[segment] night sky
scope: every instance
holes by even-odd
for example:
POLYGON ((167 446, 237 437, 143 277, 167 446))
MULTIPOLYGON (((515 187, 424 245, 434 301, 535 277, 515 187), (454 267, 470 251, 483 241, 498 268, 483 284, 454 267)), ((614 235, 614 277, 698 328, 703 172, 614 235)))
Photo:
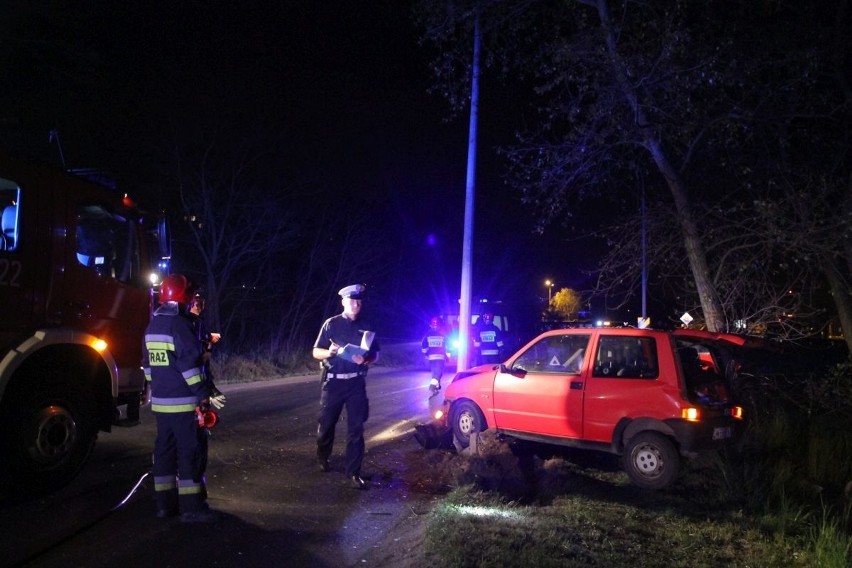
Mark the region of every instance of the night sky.
MULTIPOLYGON (((430 94, 429 50, 419 45, 409 2, 394 0, 359 2, 305 0, 236 3, 180 2, 86 2, 76 9, 15 4, 0 28, 6 47, 0 70, 7 76, 0 126, 6 132, 4 146, 13 143, 42 159, 58 162, 58 147, 48 143, 48 131, 58 129, 67 167, 96 167, 154 184, 166 153, 176 142, 210 135, 267 144, 270 162, 295 180, 319 179, 338 188, 340 198, 381 200, 392 205, 391 223, 406 227, 414 255, 433 250, 402 295, 434 296, 435 271, 443 272, 450 298, 458 293, 467 150, 468 115, 449 121, 449 106, 436 94, 430 94), (426 244, 431 235, 443 253, 426 244)), ((498 85, 483 84, 478 162, 474 273, 474 294, 529 302, 546 295, 545 278, 555 279, 558 286, 588 287, 580 268, 592 268, 595 258, 563 240, 557 227, 543 237, 532 235, 532 215, 502 181, 503 169, 494 147, 511 142, 513 126, 508 110, 523 106, 498 85)))

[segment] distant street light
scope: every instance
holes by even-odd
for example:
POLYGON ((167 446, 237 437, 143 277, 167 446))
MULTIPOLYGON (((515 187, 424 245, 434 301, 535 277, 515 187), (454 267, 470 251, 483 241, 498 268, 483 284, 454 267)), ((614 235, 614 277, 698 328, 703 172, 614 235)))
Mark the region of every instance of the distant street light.
POLYGON ((545 285, 547 286, 548 290, 548 306, 550 305, 552 294, 552 289, 554 285, 555 284, 549 279, 545 281, 545 285))

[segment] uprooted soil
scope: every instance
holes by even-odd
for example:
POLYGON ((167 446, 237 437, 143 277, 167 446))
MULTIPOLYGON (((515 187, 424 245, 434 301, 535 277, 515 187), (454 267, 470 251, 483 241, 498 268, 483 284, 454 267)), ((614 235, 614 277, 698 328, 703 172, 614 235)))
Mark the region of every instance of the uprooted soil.
POLYGON ((401 566, 419 568, 434 565, 426 556, 427 526, 430 512, 453 489, 466 486, 501 495, 507 501, 530 504, 547 504, 553 496, 569 489, 565 486, 575 484, 586 475, 578 477, 570 474, 587 471, 588 467, 600 475, 615 475, 619 470, 616 457, 603 454, 579 453, 570 461, 560 458, 543 460, 520 446, 514 446, 500 439, 491 431, 480 433, 474 454, 468 450, 458 451, 451 446, 412 450, 399 457, 397 474, 412 493, 408 513, 364 559, 367 566, 401 566))

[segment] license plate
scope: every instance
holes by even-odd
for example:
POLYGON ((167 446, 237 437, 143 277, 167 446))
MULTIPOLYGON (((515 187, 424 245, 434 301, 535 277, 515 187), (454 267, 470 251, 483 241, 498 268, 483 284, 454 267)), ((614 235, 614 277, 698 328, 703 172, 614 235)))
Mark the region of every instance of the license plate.
POLYGON ((731 427, 718 427, 714 428, 712 436, 713 440, 719 440, 731 438, 732 434, 732 430, 731 427))

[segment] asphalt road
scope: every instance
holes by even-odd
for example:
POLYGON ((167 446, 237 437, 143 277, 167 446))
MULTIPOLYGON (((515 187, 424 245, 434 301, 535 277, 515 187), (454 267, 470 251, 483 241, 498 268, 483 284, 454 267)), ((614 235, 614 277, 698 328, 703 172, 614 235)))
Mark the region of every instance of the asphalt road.
POLYGON ((156 519, 152 480, 148 474, 155 433, 154 421, 148 409, 143 409, 141 426, 101 434, 93 454, 85 469, 70 485, 49 496, 16 503, 8 500, 0 504, 0 566, 78 566, 82 567, 149 566, 380 566, 383 547, 395 546, 391 535, 397 526, 425 513, 443 489, 423 485, 416 471, 425 464, 425 453, 413 437, 413 425, 428 420, 428 373, 375 368, 367 379, 371 414, 366 428, 367 449, 362 476, 370 482, 369 491, 358 491, 346 485, 342 452, 345 438, 345 415, 340 419, 330 473, 319 472, 315 460, 315 437, 319 390, 316 376, 287 378, 268 382, 223 386, 228 405, 220 412, 220 422, 211 432, 208 484, 210 506, 224 513, 225 519, 213 525, 184 525, 176 519, 156 519))

